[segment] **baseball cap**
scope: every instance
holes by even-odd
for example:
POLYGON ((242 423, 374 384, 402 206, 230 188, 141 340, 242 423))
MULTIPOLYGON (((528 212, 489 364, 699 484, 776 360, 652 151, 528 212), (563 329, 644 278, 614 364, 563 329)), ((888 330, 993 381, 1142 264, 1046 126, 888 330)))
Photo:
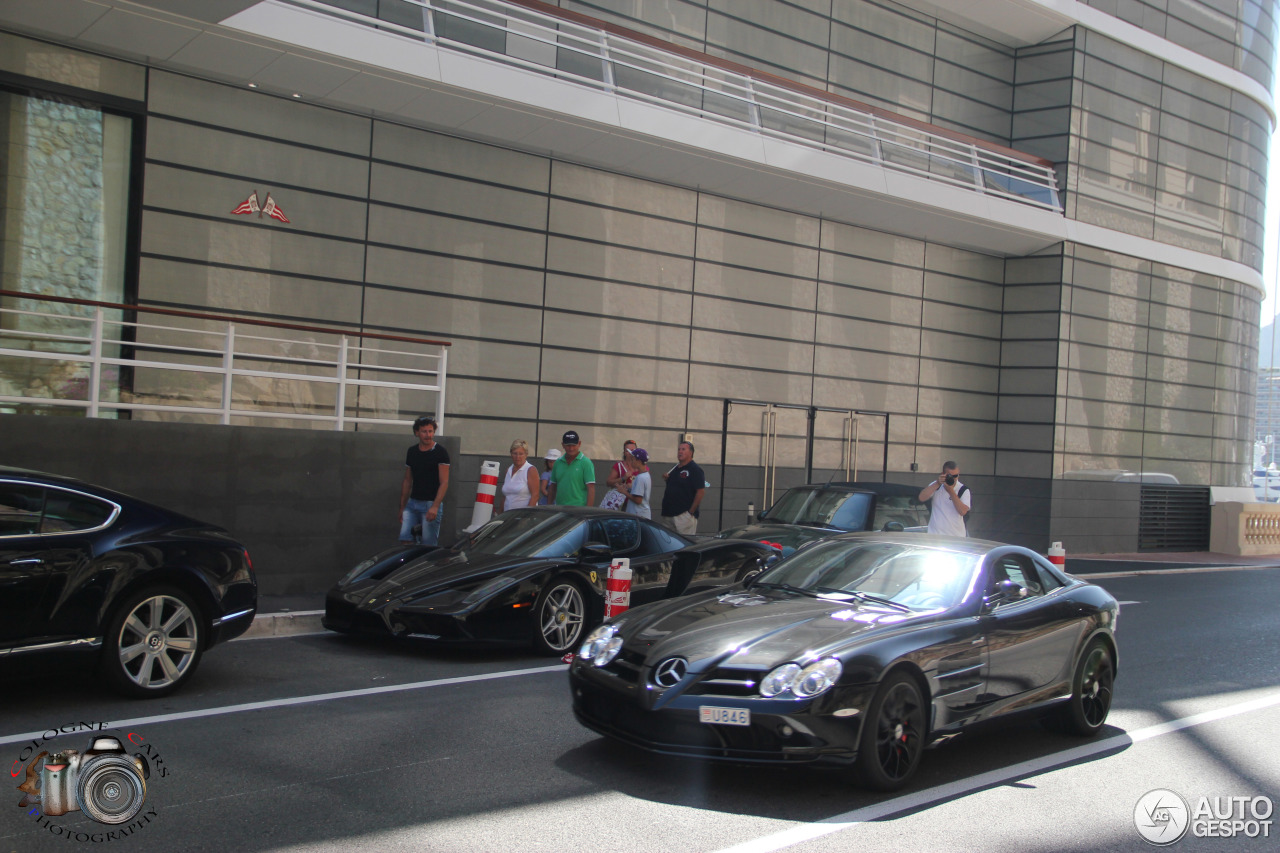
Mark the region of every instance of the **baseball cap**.
POLYGON ((564 433, 562 437, 562 444, 576 445, 580 443, 580 438, 577 432, 572 430, 569 430, 564 433))
POLYGON ((552 449, 548 450, 544 458, 548 461, 552 461, 553 462, 561 458, 563 454, 561 450, 553 447, 552 449))
POLYGON ((643 464, 647 464, 649 458, 647 451, 638 447, 628 451, 638 461, 643 464))

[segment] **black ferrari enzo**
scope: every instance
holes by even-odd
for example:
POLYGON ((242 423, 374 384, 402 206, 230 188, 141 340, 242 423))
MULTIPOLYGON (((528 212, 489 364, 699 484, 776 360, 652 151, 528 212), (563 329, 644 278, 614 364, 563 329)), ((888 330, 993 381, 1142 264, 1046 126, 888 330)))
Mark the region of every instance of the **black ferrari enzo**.
POLYGON ((121 692, 135 697, 159 697, 174 691, 194 674, 204 650, 245 633, 257 610, 257 584, 247 550, 222 529, 116 492, 71 479, 12 468, 0 468, 0 659, 7 663, 81 655, 96 661, 106 678, 121 692))
POLYGON ((560 655, 575 649, 589 629, 602 621, 608 568, 614 557, 627 557, 632 571, 631 606, 731 584, 759 569, 776 552, 761 543, 718 539, 692 540, 638 516, 595 508, 533 507, 503 512, 455 547, 422 554, 420 546, 400 546, 371 558, 347 573, 327 595, 323 625, 331 630, 453 642, 491 641, 529 643, 540 653, 560 655))
POLYGON ((1089 737, 1102 729, 1110 708, 1118 658, 1114 634, 1119 604, 1105 590, 1064 573, 1026 548, 978 540, 903 533, 854 533, 816 542, 736 586, 633 609, 589 634, 569 672, 576 719, 594 731, 657 752, 744 762, 820 762, 851 767, 865 785, 886 791, 909 782, 926 746, 974 723, 1013 712, 1036 712, 1054 717, 1068 730, 1089 737))

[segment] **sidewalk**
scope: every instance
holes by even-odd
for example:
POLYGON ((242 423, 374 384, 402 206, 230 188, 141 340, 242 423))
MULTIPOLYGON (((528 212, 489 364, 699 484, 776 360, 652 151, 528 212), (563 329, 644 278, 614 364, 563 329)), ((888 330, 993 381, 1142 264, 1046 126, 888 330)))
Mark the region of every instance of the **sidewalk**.
MULTIPOLYGON (((1161 570, 1208 568, 1221 569, 1241 567, 1254 568, 1280 568, 1280 554, 1264 556, 1238 556, 1207 552, 1141 552, 1143 553, 1067 556, 1065 569, 1070 573, 1082 576, 1161 570)), ((259 611, 251 627, 240 639, 248 639, 317 633, 325 630, 321 624, 324 607, 324 593, 290 595, 264 595, 259 597, 259 611)))

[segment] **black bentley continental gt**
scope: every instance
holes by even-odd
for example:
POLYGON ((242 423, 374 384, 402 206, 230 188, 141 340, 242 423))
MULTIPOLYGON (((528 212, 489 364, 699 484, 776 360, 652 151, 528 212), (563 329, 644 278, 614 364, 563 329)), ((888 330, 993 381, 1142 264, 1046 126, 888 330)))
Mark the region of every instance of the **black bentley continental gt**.
POLYGON ((761 568, 776 552, 761 543, 718 539, 692 540, 641 517, 603 509, 552 506, 525 508, 503 512, 455 547, 422 553, 421 546, 401 546, 372 557, 349 572, 328 592, 323 625, 329 630, 460 643, 487 641, 529 644, 539 653, 561 655, 576 649, 589 629, 602 621, 608 568, 613 558, 627 557, 632 571, 631 606, 732 584, 761 568))
POLYGON ((1104 589, 1065 574, 1029 549, 986 541, 905 533, 854 533, 816 542, 738 585, 634 609, 590 633, 569 670, 574 711, 579 722, 597 732, 655 752, 742 762, 823 763, 848 767, 863 784, 881 790, 896 790, 913 778, 926 746, 980 721, 1019 711, 1051 716, 1068 731, 1091 737, 1103 727, 1110 708, 1118 658, 1114 632, 1119 607, 1104 589))
POLYGON ((0 470, 0 661, 16 665, 27 660, 81 655, 95 661, 109 682, 126 695, 145 698, 167 695, 190 679, 207 648, 239 636, 251 625, 257 608, 257 584, 247 550, 226 531, 135 498, 69 478, 10 468, 0 470))

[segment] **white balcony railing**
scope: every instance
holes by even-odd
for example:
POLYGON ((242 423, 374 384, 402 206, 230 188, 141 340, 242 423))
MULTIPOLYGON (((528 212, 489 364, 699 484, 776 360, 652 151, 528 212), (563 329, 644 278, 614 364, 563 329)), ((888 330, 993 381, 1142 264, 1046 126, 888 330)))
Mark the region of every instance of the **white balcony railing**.
POLYGON ((92 417, 203 421, 343 430, 362 425, 402 428, 423 412, 434 413, 443 435, 448 342, 278 323, 200 313, 97 302, 0 290, 0 412, 23 413, 77 412, 92 417))
POLYGON ((868 107, 859 110, 854 102, 733 66, 693 52, 676 49, 588 23, 589 19, 547 7, 545 11, 502 0, 380 0, 377 18, 344 7, 369 5, 348 0, 283 0, 437 47, 466 53, 712 120, 888 169, 1054 211, 1061 211, 1054 167, 1042 159, 868 107))

